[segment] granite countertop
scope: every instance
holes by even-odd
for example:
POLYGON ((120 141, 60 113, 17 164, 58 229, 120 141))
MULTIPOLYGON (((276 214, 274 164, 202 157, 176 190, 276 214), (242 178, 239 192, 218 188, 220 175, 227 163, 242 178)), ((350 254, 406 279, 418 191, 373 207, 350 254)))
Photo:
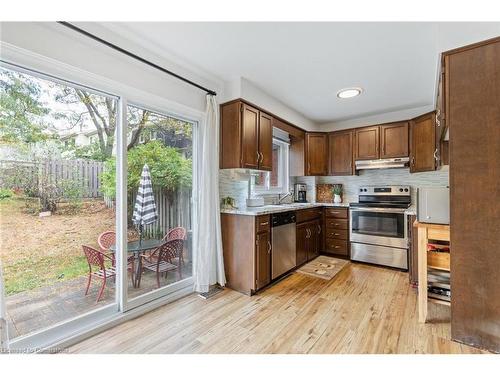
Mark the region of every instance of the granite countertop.
POLYGON ((296 203, 277 205, 267 205, 259 207, 246 207, 231 209, 221 209, 221 213, 241 215, 257 216, 260 215, 291 211, 293 211, 317 207, 342 207, 346 208, 350 206, 348 202, 344 202, 342 203, 296 203))
POLYGON ((405 214, 408 215, 415 215, 415 217, 417 213, 416 212, 417 210, 415 205, 411 205, 408 209, 405 210, 405 214))
MULTIPOLYGON (((296 203, 277 205, 267 205, 259 207, 247 207, 231 209, 221 209, 220 212, 228 214, 243 215, 255 216, 282 212, 293 211, 317 207, 338 207, 349 208, 349 202, 344 202, 342 203, 296 203)), ((405 210, 405 214, 410 215, 416 215, 416 205, 412 205, 407 209, 405 210)))

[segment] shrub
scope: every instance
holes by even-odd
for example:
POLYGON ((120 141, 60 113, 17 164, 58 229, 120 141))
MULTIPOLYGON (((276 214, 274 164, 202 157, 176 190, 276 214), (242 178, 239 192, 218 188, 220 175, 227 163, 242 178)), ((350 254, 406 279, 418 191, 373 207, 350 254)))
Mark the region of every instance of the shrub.
MULTIPOLYGON (((128 151, 127 159, 128 161, 128 173, 127 188, 128 192, 133 192, 139 187, 140 179, 144 163, 149 166, 152 182, 154 186, 161 189, 166 192, 173 192, 180 188, 186 187, 190 187, 192 183, 192 163, 191 159, 186 158, 176 149, 169 146, 165 146, 159 141, 152 141, 145 144, 137 146, 128 151)), ((105 195, 109 197, 115 197, 116 191, 115 187, 116 183, 116 159, 112 158, 107 161, 105 165, 105 170, 101 176, 102 185, 105 195)))
POLYGON ((11 189, 0 188, 0 200, 11 198, 13 195, 13 193, 11 189))

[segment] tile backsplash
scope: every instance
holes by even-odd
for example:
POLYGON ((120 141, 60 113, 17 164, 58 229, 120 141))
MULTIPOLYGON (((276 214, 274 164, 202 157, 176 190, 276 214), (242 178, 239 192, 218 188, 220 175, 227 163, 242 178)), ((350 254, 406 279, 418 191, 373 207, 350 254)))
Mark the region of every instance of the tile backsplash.
MULTIPOLYGON (((412 188, 412 202, 416 203, 416 195, 418 187, 449 186, 449 177, 448 166, 437 171, 416 173, 410 174, 408 168, 400 169, 391 169, 369 170, 360 171, 359 176, 332 176, 316 177, 312 176, 300 177, 292 177, 290 183, 290 188, 293 188, 293 183, 305 183, 307 186, 307 197, 309 202, 315 202, 316 184, 326 183, 333 184, 343 184, 344 191, 343 200, 346 202, 352 202, 357 201, 357 194, 360 186, 383 185, 410 185, 412 188)), ((238 207, 245 207, 248 193, 248 182, 249 174, 248 170, 239 169, 235 170, 220 170, 219 176, 220 184, 220 198, 230 196, 234 198, 238 207)), ((265 196, 266 204, 275 199, 275 195, 265 196)))
POLYGON ((387 185, 408 185, 412 187, 412 202, 416 203, 417 188, 422 187, 437 187, 449 185, 449 175, 448 166, 438 171, 414 173, 410 173, 408 168, 396 169, 365 170, 360 172, 359 176, 334 176, 316 177, 316 183, 336 183, 343 184, 344 194, 344 201, 351 202, 357 201, 357 195, 360 186, 387 185))

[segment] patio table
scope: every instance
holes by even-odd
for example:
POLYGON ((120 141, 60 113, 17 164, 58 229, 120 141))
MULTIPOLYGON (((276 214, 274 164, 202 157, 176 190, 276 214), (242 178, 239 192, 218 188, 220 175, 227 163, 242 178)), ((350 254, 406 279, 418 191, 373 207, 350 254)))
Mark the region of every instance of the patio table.
MULTIPOLYGON (((140 241, 139 240, 127 242, 127 253, 133 253, 136 260, 136 269, 135 276, 134 288, 138 288, 140 284, 141 275, 142 271, 142 258, 140 255, 144 253, 145 251, 154 249, 160 246, 166 242, 164 240, 152 239, 149 239, 140 241)), ((116 248, 116 244, 112 244, 109 249, 110 251, 115 252, 116 248)))

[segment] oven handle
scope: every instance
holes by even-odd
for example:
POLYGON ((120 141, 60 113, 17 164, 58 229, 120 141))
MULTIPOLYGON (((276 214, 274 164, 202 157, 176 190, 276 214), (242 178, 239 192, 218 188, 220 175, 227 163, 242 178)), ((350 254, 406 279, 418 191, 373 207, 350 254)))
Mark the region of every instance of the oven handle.
POLYGON ((404 214, 406 210, 407 209, 401 208, 379 208, 373 207, 367 208, 355 207, 351 207, 349 208, 351 212, 355 211, 372 212, 383 212, 396 213, 400 213, 404 214))

